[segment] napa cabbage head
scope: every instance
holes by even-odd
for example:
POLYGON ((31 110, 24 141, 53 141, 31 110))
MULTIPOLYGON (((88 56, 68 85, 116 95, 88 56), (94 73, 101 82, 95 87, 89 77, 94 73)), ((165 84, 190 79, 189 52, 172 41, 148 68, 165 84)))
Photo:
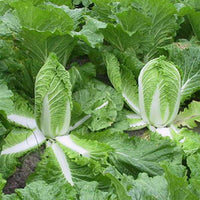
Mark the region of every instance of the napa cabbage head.
POLYGON ((71 96, 71 86, 69 74, 62 65, 58 62, 55 54, 51 54, 48 58, 44 66, 40 70, 37 75, 36 79, 35 90, 35 112, 37 125, 41 132, 47 137, 54 138, 54 137, 67 134, 69 131, 71 116, 72 103, 71 96))
POLYGON ((160 57, 152 60, 147 63, 142 69, 139 76, 138 80, 139 88, 138 90, 139 94, 139 101, 140 113, 145 123, 146 123, 155 127, 164 127, 172 123, 176 116, 178 112, 180 103, 181 91, 181 78, 179 72, 174 64, 166 61, 164 57, 160 57))

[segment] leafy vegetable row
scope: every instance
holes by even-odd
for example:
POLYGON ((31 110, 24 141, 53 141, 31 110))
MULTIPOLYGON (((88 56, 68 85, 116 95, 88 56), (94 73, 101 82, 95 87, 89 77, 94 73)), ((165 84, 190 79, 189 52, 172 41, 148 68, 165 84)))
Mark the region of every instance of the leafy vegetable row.
POLYGON ((197 0, 126 0, 113 1, 109 0, 77 0, 73 1, 59 0, 0 0, 0 186, 0 199, 43 199, 74 199, 87 200, 100 199, 114 200, 179 199, 192 200, 199 199, 200 167, 200 137, 195 128, 200 120, 200 109, 199 92, 200 78, 199 13, 200 5, 197 0), (16 170, 21 164, 19 158, 23 157, 37 150, 41 155, 40 160, 33 174, 29 176, 24 189, 17 188, 13 194, 5 194, 6 181, 16 170), (127 133, 133 133, 140 128, 143 133, 141 137, 129 137, 127 133))

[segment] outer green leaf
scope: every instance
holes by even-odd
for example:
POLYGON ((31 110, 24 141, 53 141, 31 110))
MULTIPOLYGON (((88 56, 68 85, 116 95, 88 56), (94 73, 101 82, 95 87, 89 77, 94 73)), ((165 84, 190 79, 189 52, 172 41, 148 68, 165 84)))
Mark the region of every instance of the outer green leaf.
POLYGON ((88 158, 92 158, 96 160, 101 160, 101 162, 105 162, 106 164, 106 160, 108 156, 108 153, 113 151, 113 150, 109 145, 100 143, 96 141, 87 140, 78 138, 73 134, 71 134, 67 136, 62 136, 56 137, 56 139, 58 142, 58 144, 62 144, 62 146, 68 149, 68 153, 70 153, 70 157, 72 157, 72 155, 75 157, 79 155, 81 155, 84 157, 88 158))
MULTIPOLYGON (((23 62, 27 62, 27 58, 31 58, 32 60, 28 70, 30 74, 30 70, 34 80, 36 75, 36 74, 47 58, 50 52, 55 52, 57 55, 60 62, 65 65, 74 46, 75 41, 70 34, 70 32, 74 27, 73 21, 66 12, 62 9, 58 7, 46 4, 41 7, 37 7, 33 5, 30 1, 17 1, 11 4, 16 9, 13 13, 15 18, 17 17, 20 22, 20 26, 19 30, 13 29, 19 33, 19 37, 20 43, 17 44, 21 51, 20 52, 23 56, 23 62)), ((12 21, 12 26, 16 23, 12 21)))
POLYGON ((13 41, 7 40, 1 40, 0 43, 0 55, 1 53, 0 60, 0 70, 1 72, 0 77, 5 80, 8 84, 10 88, 19 90, 23 91, 22 93, 28 94, 28 96, 32 97, 33 89, 33 80, 30 78, 31 70, 27 71, 29 65, 27 61, 26 65, 27 64, 26 66, 22 64, 19 60, 19 55, 21 55, 21 53, 19 53, 19 49, 14 47, 15 46, 13 41))
POLYGON ((2 200, 22 200, 15 194, 17 193, 15 193, 8 195, 4 195, 2 196, 2 200))
POLYGON ((86 121, 91 118, 91 115, 87 115, 82 111, 81 106, 81 105, 74 101, 73 102, 73 109, 71 115, 71 125, 69 129, 71 131, 72 131, 80 126, 86 121))
POLYGON ((6 184, 6 180, 3 179, 2 174, 0 174, 0 198, 2 196, 2 192, 3 188, 5 185, 6 184))
POLYGON ((36 71, 37 72, 33 74, 36 75, 40 68, 44 63, 47 58, 49 55, 49 53, 53 52, 57 55, 60 62, 64 65, 65 65, 68 59, 75 44, 75 40, 68 34, 63 35, 59 35, 55 33, 52 33, 48 31, 44 32, 41 32, 37 30, 27 29, 28 28, 23 28, 23 30, 21 34, 23 39, 22 40, 22 44, 20 44, 20 49, 27 50, 28 52, 24 51, 23 53, 30 58, 32 58, 34 63, 34 66, 38 65, 39 61, 39 65, 36 69, 32 69, 36 71))
POLYGON ((87 16, 85 17, 86 23, 83 27, 81 31, 77 32, 73 32, 73 34, 84 41, 93 48, 97 46, 98 46, 103 43, 103 35, 100 31, 100 29, 105 29, 107 25, 105 25, 107 24, 102 22, 90 17, 91 16, 87 16))
POLYGON ((165 171, 165 177, 168 183, 169 195, 169 199, 176 200, 174 199, 192 200, 198 200, 197 196, 194 196, 196 195, 192 193, 188 187, 187 177, 185 174, 181 174, 181 170, 180 166, 175 167, 173 166, 163 165, 163 167, 165 171))
POLYGON ((128 49, 124 52, 123 53, 119 51, 118 53, 117 51, 117 56, 121 64, 130 70, 131 70, 131 73, 135 76, 136 80, 138 77, 140 72, 144 65, 144 63, 139 60, 136 55, 136 51, 135 53, 134 49, 130 48, 131 49, 128 49))
POLYGON ((116 10, 114 9, 118 9, 117 7, 121 2, 124 7, 124 3, 126 7, 127 6, 131 3, 130 2, 129 0, 126 1, 122 0, 101 0, 103 1, 96 0, 92 0, 92 2, 96 5, 93 8, 93 10, 96 15, 101 17, 101 19, 102 19, 107 22, 107 21, 111 21, 113 18, 114 17, 113 14, 116 10))
POLYGON ((148 175, 144 173, 139 174, 138 178, 135 180, 130 176, 122 175, 112 168, 111 167, 105 170, 106 175, 108 175, 111 179, 116 188, 119 199, 124 199, 123 196, 127 199, 142 200, 160 200, 164 199, 171 200, 182 199, 187 200, 198 199, 191 191, 187 182, 184 169, 182 165, 175 165, 167 164, 171 166, 164 165, 165 173, 165 177, 163 176, 148 177, 148 175))
POLYGON ((105 53, 104 58, 105 56, 105 61, 107 69, 107 73, 110 80, 112 84, 117 91, 121 92, 122 88, 122 83, 120 71, 120 65, 117 58, 114 54, 109 53, 105 53))
POLYGON ((112 24, 108 24, 106 28, 107 29, 102 30, 105 40, 109 42, 114 47, 120 50, 121 51, 125 51, 126 49, 131 48, 135 49, 136 52, 143 53, 143 51, 147 52, 151 45, 152 44, 148 42, 152 39, 148 36, 148 35, 144 37, 142 33, 138 32, 136 32, 130 36, 122 27, 121 25, 117 24, 116 26, 112 24), (140 49, 141 47, 141 51, 140 49))
POLYGON ((125 178, 121 180, 126 184, 127 188, 128 191, 132 198, 132 199, 141 200, 139 199, 152 200, 150 199, 155 200, 168 199, 168 193, 167 182, 163 176, 148 177, 148 175, 144 173, 141 173, 136 180, 134 180, 130 177, 125 177, 125 178))
POLYGON ((176 21, 176 16, 175 18, 176 11, 175 6, 168 0, 162 0, 158 2, 157 0, 146 0, 144 1, 136 0, 133 4, 135 8, 150 18, 151 20, 152 25, 150 31, 150 37, 153 38, 153 45, 147 54, 145 60, 149 61, 149 58, 155 57, 159 49, 158 48, 171 42, 173 38, 176 34, 176 30, 178 29, 178 25, 176 21))
MULTIPOLYGON (((57 143, 56 145, 55 143, 50 145, 50 147, 46 149, 41 161, 40 162, 37 167, 36 170, 35 174, 34 174, 30 177, 30 181, 41 180, 43 180, 48 183, 54 183, 60 185, 58 186, 64 185, 62 186, 68 187, 70 183, 70 185, 75 185, 81 181, 93 181, 97 180, 101 183, 101 174, 100 176, 101 167, 98 163, 92 160, 73 153, 74 152, 70 151, 65 147, 60 147, 57 143)), ((108 184, 108 181, 107 183, 103 181, 103 184, 108 184)))
POLYGON ((65 185, 59 187, 58 183, 56 184, 48 184, 44 181, 36 181, 34 182, 29 184, 23 189, 17 189, 16 192, 20 199, 27 200, 33 199, 42 200, 56 200, 54 199, 61 200, 65 200, 66 198, 70 200, 75 200, 76 198, 76 193, 73 188, 72 188, 69 186, 63 186, 65 185), (61 187, 63 188, 60 188, 61 187))
POLYGON ((32 5, 32 3, 30 2, 16 1, 18 2, 12 3, 12 5, 15 9, 17 11, 17 15, 20 21, 22 27, 24 27, 31 30, 36 30, 44 32, 45 31, 49 31, 53 33, 53 32, 57 31, 62 33, 67 31, 71 31, 73 28, 73 21, 62 9, 56 8, 52 6, 45 6, 45 10, 38 7, 32 5))
POLYGON ((111 198, 109 194, 110 193, 108 193, 104 191, 102 191, 98 189, 98 183, 93 181, 91 182, 84 182, 86 181, 79 183, 78 186, 80 189, 80 200, 103 200, 101 199, 106 200, 110 200, 111 198))
POLYGON ((131 71, 127 68, 124 67, 122 70, 122 94, 125 100, 125 101, 132 110, 137 113, 140 114, 139 103, 138 90, 138 86, 134 76, 131 71))
POLYGON ((136 10, 132 8, 129 8, 129 9, 122 12, 116 14, 118 18, 120 23, 130 36, 134 34, 136 32, 147 32, 147 27, 151 26, 151 20, 146 16, 142 13, 141 13, 136 10))
POLYGON ((191 97, 192 94, 200 89, 200 55, 200 50, 199 46, 195 45, 191 45, 193 43, 185 41, 187 42, 182 42, 173 44, 168 46, 166 49, 168 50, 169 54, 169 59, 175 63, 177 65, 178 65, 182 72, 182 79, 181 98, 181 102, 183 102, 187 99, 191 97))
MULTIPOLYGON (((44 136, 37 130, 24 132, 26 131, 22 129, 21 131, 26 133, 26 135, 24 134, 21 135, 21 137, 17 135, 16 134, 15 132, 8 135, 5 140, 5 144, 2 149, 1 154, 2 155, 6 155, 18 153, 24 152, 29 150, 35 147, 36 147, 45 141, 45 140, 44 136)), ((18 131, 20 131, 19 129, 18 131)))
POLYGON ((123 186, 120 181, 121 179, 121 177, 117 170, 113 167, 109 167, 104 171, 104 175, 110 178, 111 180, 111 181, 115 187, 117 195, 118 195, 119 200, 123 200, 124 198, 128 200, 131 200, 131 198, 127 192, 125 186, 124 188, 124 184, 123 186))
MULTIPOLYGON (((59 6, 55 5, 58 1, 56 0, 56 2, 53 3, 55 4, 52 4, 50 3, 51 6, 61 9, 64 11, 73 19, 74 23, 74 29, 79 28, 79 23, 80 25, 81 21, 80 19, 82 19, 84 14, 86 13, 84 12, 86 12, 84 8, 78 8, 70 9, 68 6, 62 5, 59 6)), ((65 0, 61 0, 61 1, 65 1, 66 2, 65 0)), ((55 0, 51 0, 51 1, 55 1, 55 0)))
POLYGON ((200 122, 200 102, 194 101, 192 101, 188 106, 188 108, 185 108, 184 111, 180 112, 176 118, 174 123, 178 125, 178 126, 182 125, 183 126, 187 126, 189 128, 193 128, 197 126, 198 125, 194 122, 200 122))
POLYGON ((190 23, 191 23, 192 27, 193 30, 195 35, 196 35, 199 40, 200 36, 200 25, 198 19, 200 17, 200 13, 198 10, 198 12, 192 9, 189 11, 189 15, 188 15, 190 23))
POLYGON ((9 9, 9 5, 6 3, 8 2, 0 1, 0 14, 1 16, 5 14, 5 12, 9 9))
POLYGON ((53 3, 54 4, 61 6, 63 5, 68 6, 72 7, 70 6, 72 6, 72 2, 69 0, 48 0, 48 1, 53 3))
POLYGON ((190 1, 187 0, 184 2, 185 4, 190 6, 196 10, 199 10, 200 8, 200 2, 197 0, 188 0, 190 1))
POLYGON ((200 181, 200 156, 199 154, 195 154, 190 156, 187 158, 187 163, 191 171, 191 177, 197 179, 199 179, 200 181))
POLYGON ((123 101, 120 94, 115 91, 114 89, 109 86, 106 85, 101 82, 96 80, 92 80, 82 89, 81 90, 74 93, 74 97, 75 101, 79 103, 81 105, 81 109, 88 115, 91 115, 91 119, 88 122, 88 127, 93 131, 102 129, 111 126, 116 119, 117 115, 117 111, 121 110, 123 106, 123 101))
POLYGON ((0 22, 0 35, 3 36, 7 37, 12 36, 13 32, 17 34, 20 29, 20 24, 18 18, 12 14, 10 10, 8 10, 2 17, 1 15, 0 22))
POLYGON ((189 130, 185 128, 182 129, 177 132, 177 130, 173 135, 174 140, 176 140, 179 145, 183 147, 182 148, 186 154, 190 154, 189 155, 199 151, 200 147, 200 135, 197 133, 191 130, 189 130))
POLYGON ((107 70, 108 75, 111 82, 117 91, 121 92, 123 97, 124 97, 125 102, 128 104, 131 109, 137 113, 140 113, 139 109, 138 96, 138 90, 136 81, 134 77, 134 76, 130 70, 124 67, 120 70, 120 65, 117 59, 114 55, 110 53, 106 53, 105 55, 105 59, 107 70))
POLYGON ((156 127, 163 127, 171 123, 175 118, 177 114, 179 109, 181 89, 181 80, 179 72, 173 64, 166 61, 161 56, 160 58, 154 59, 147 63, 140 73, 138 80, 139 88, 139 96, 140 110, 143 120, 148 124, 150 124, 156 127))
POLYGON ((82 3, 83 5, 83 6, 87 7, 92 3, 91 0, 74 0, 73 3, 74 5, 78 5, 82 3))
POLYGON ((3 145, 0 157, 0 164, 1 162, 0 169, 0 174, 1 172, 5 178, 9 177, 14 171, 17 164, 19 164, 17 158, 21 157, 22 156, 27 152, 37 148, 38 146, 42 144, 45 140, 44 136, 42 134, 35 131, 32 131, 25 129, 18 128, 11 131, 5 139, 5 144, 3 145))
POLYGON ((18 94, 16 92, 13 98, 14 105, 14 109, 11 111, 7 117, 9 121, 10 122, 16 124, 16 125, 24 127, 30 129, 34 129, 37 127, 36 122, 34 116, 33 110, 33 106, 30 103, 30 102, 25 99, 21 96, 18 94))
POLYGON ((190 169, 191 173, 190 177, 191 189, 192 189, 194 194, 196 194, 199 198, 200 196, 199 188, 200 178, 200 172, 199 174, 200 164, 199 166, 200 157, 199 153, 192 155, 187 158, 187 163, 190 169))
POLYGON ((59 135, 63 135, 68 133, 70 123, 71 115, 71 85, 70 81, 69 74, 61 64, 57 60, 56 56, 53 54, 51 54, 44 65, 39 72, 36 79, 35 92, 35 111, 37 124, 42 133, 48 137, 54 137, 59 135))
POLYGON ((86 64, 79 66, 75 65, 70 68, 69 71, 70 77, 70 81, 72 85, 73 91, 75 91, 80 88, 84 87, 84 85, 88 83, 90 80, 96 76, 96 70, 95 66, 91 63, 86 63, 86 64))
POLYGON ((190 181, 190 188, 194 195, 195 194, 199 199, 200 195, 200 191, 199 193, 200 189, 200 186, 199 188, 200 182, 200 181, 194 178, 191 178, 190 181))
POLYGON ((152 176, 163 174, 163 170, 158 163, 164 160, 169 160, 171 161, 176 160, 177 164, 181 162, 182 152, 181 154, 180 148, 176 147, 175 144, 170 143, 169 140, 164 139, 160 140, 152 140, 148 141, 143 139, 137 138, 129 138, 126 134, 117 132, 115 131, 112 133, 108 131, 104 131, 106 132, 96 133, 91 134, 88 136, 82 136, 83 138, 87 137, 93 140, 97 140, 98 142, 105 143, 109 145, 114 148, 115 152, 111 153, 109 157, 109 161, 122 173, 125 173, 137 177, 138 173, 145 172, 152 176))
POLYGON ((178 24, 175 16, 176 14, 176 9, 174 5, 168 0, 163 0, 158 2, 157 0, 146 0, 142 1, 136 0, 132 2, 128 1, 121 1, 117 4, 110 1, 105 1, 106 7, 102 2, 100 3, 96 1, 97 6, 95 10, 100 15, 102 15, 102 18, 106 18, 105 20, 110 22, 107 27, 103 32, 106 41, 107 41, 112 45, 122 51, 124 51, 129 48, 135 49, 137 55, 141 57, 145 62, 156 56, 159 52, 159 48, 171 42, 176 34, 176 30, 178 29, 178 24), (127 9, 127 5, 125 4, 129 4, 131 8, 127 9), (116 25, 112 22, 115 20, 116 21, 116 25), (137 23, 133 23, 136 19, 137 23))
POLYGON ((13 95, 11 91, 7 89, 9 88, 0 80, 0 110, 2 110, 6 112, 8 112, 12 110, 13 108, 12 109, 13 105, 13 103, 11 99, 11 98, 13 95))
POLYGON ((0 122, 0 136, 4 135, 5 134, 7 130, 4 125, 0 122))

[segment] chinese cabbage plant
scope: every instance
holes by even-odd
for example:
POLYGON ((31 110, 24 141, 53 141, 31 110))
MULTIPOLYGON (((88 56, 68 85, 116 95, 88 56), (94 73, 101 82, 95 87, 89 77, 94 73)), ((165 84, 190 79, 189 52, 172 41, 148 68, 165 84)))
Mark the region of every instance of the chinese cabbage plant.
MULTIPOLYGON (((0 170, 4 177, 8 177, 14 170, 17 161, 15 159, 36 148, 43 144, 47 147, 44 154, 44 160, 41 161, 42 163, 38 170, 38 171, 52 167, 52 176, 49 181, 55 180, 61 178, 61 180, 73 186, 76 181, 80 179, 84 179, 84 176, 95 177, 100 167, 97 161, 101 156, 102 162, 105 155, 112 149, 105 145, 101 145, 97 142, 92 142, 88 140, 80 139, 73 134, 69 135, 70 132, 82 124, 92 116, 90 114, 77 122, 74 126, 70 126, 72 105, 72 97, 69 73, 57 60, 55 54, 50 54, 46 62, 39 72, 36 78, 35 89, 35 118, 31 109, 25 103, 23 104, 20 98, 20 107, 16 101, 15 109, 7 115, 8 120, 16 126, 8 135, 5 139, 5 143, 2 148, 0 159, 1 165, 0 170), (88 171, 86 174, 78 175, 82 171, 88 171), (55 176, 55 172, 59 174, 55 176), (45 159, 48 157, 47 162, 45 159), (93 175, 93 170, 95 171, 93 175)), ((46 174, 42 176, 49 176, 49 172, 45 170, 46 174)), ((100 107, 95 109, 100 109, 105 106, 103 105, 100 107)))
POLYGON ((177 126, 177 120, 176 120, 182 98, 182 94, 185 94, 185 89, 189 90, 182 84, 180 71, 179 67, 171 62, 167 61, 165 57, 161 56, 150 61, 144 66, 140 72, 137 83, 134 75, 131 72, 131 70, 122 65, 120 66, 116 56, 110 53, 105 53, 105 61, 109 78, 116 90, 120 91, 125 101, 129 107, 134 113, 127 111, 126 117, 129 123, 129 129, 136 130, 147 126, 151 131, 156 132, 164 136, 168 136, 172 139, 174 131, 178 133, 177 126))

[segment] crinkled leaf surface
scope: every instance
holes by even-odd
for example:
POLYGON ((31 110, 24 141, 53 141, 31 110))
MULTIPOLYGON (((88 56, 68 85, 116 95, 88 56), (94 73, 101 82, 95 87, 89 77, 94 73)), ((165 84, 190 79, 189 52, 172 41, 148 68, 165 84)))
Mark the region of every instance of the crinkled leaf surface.
POLYGON ((42 32, 46 31, 55 32, 55 31, 62 32, 69 31, 73 29, 73 21, 62 9, 56 8, 50 5, 46 5, 44 10, 40 8, 35 6, 30 2, 29 2, 18 1, 11 4, 14 8, 16 11, 22 27, 23 27, 34 30, 38 30, 42 32))
POLYGON ((147 124, 144 122, 141 116, 129 111, 126 111, 126 119, 129 125, 129 129, 127 130, 139 130, 145 127, 146 127, 147 124))
POLYGON ((5 139, 4 142, 5 144, 3 145, 0 157, 0 164, 1 162, 0 169, 0 173, 2 173, 5 178, 9 177, 15 170, 16 166, 20 164, 18 160, 18 158, 22 156, 26 153, 37 149, 39 145, 40 145, 44 142, 44 138, 40 135, 37 134, 30 130, 26 129, 18 128, 14 128, 8 135, 5 139))
POLYGON ((190 177, 191 188, 194 194, 196 194, 199 198, 200 196, 199 187, 200 179, 200 175, 199 171, 200 165, 199 166, 200 157, 199 153, 191 155, 187 159, 187 163, 191 171, 191 176, 190 174, 191 179, 190 177))
POLYGON ((71 200, 75 200, 76 198, 76 193, 74 189, 68 185, 65 185, 58 187, 59 185, 58 183, 52 184, 48 184, 44 181, 36 181, 34 182, 29 184, 23 189, 17 189, 16 192, 20 199, 28 200, 33 199, 53 200, 57 199, 59 200, 63 200, 67 198, 67 199, 71 200))
POLYGON ((107 69, 107 73, 110 80, 112 84, 117 91, 121 92, 122 88, 122 83, 120 71, 120 64, 117 58, 114 54, 109 53, 105 53, 104 55, 106 67, 107 69))
POLYGON ((178 25, 176 21, 176 16, 175 18, 176 11, 175 7, 170 1, 166 0, 162 0, 158 2, 157 0, 148 0, 142 1, 136 0, 133 4, 133 5, 137 10, 141 10, 141 12, 145 15, 150 18, 152 25, 151 29, 150 30, 150 35, 153 39, 153 45, 150 50, 147 54, 145 59, 148 60, 156 55, 158 48, 172 41, 173 38, 176 34, 176 30, 178 29, 178 25))
POLYGON ((192 101, 188 106, 188 108, 186 108, 181 112, 180 112, 176 118, 174 123, 179 126, 181 125, 182 126, 187 126, 189 128, 193 128, 197 126, 196 122, 200 122, 200 102, 194 101, 192 101))
POLYGON ((114 54, 108 53, 106 53, 105 56, 105 61, 107 69, 108 76, 115 89, 120 92, 124 98, 125 101, 131 109, 137 113, 140 113, 139 109, 138 96, 138 90, 137 83, 134 76, 130 70, 128 68, 124 67, 121 66, 121 70, 120 68, 120 64, 117 59, 117 58, 114 54))
POLYGON ((8 112, 12 110, 13 103, 11 99, 11 98, 13 95, 13 93, 8 89, 7 85, 0 80, 0 110, 2 110, 6 112, 8 112))
POLYGON ((116 20, 117 24, 112 23, 108 23, 107 28, 103 32, 106 41, 107 41, 115 47, 124 52, 128 48, 134 48, 138 56, 143 55, 145 62, 156 56, 159 51, 159 48, 171 42, 176 34, 176 30, 178 29, 178 24, 175 17, 176 11, 175 7, 170 1, 166 0, 159 1, 153 0, 148 0, 142 1, 136 0, 131 3, 122 1, 118 4, 124 9, 118 9, 116 4, 106 1, 107 6, 106 7, 101 3, 95 2, 97 5, 97 13, 105 17, 107 13, 107 21, 111 21, 116 20), (133 7, 128 9, 126 3, 131 5, 133 7), (137 23, 131 23, 136 20, 137 18, 137 23))
POLYGON ((167 45, 167 49, 169 54, 169 59, 174 62, 174 64, 178 65, 178 66, 182 72, 182 76, 181 83, 182 81, 181 96, 181 102, 183 102, 191 97, 191 95, 200 89, 199 87, 200 83, 199 81, 200 79, 200 54, 200 50, 199 46, 198 46, 186 41, 186 42, 175 43, 168 46, 167 45))
POLYGON ((18 17, 21 27, 19 33, 20 40, 19 47, 22 50, 25 57, 32 58, 35 66, 40 65, 37 68, 37 72, 44 63, 48 56, 50 52, 55 52, 57 55, 60 62, 65 65, 74 46, 74 40, 70 34, 73 29, 74 23, 70 16, 62 9, 51 5, 47 4, 42 8, 34 6, 31 2, 15 1, 12 5, 15 10, 14 15, 18 17))
POLYGON ((194 194, 193 194, 190 188, 188 183, 186 173, 183 167, 171 164, 164 164, 163 167, 165 171, 165 179, 167 180, 169 193, 169 199, 176 199, 193 200, 193 199, 196 200, 199 198, 194 194))
POLYGON ((95 80, 92 80, 85 85, 84 88, 74 93, 74 100, 81 105, 81 109, 87 114, 91 115, 91 120, 88 125, 89 128, 93 131, 102 129, 111 126, 115 120, 117 116, 117 111, 121 110, 123 106, 123 101, 121 95, 118 93, 112 88, 99 81, 95 80))
POLYGON ((76 184, 75 185, 79 183, 79 181, 94 181, 94 180, 98 181, 101 185, 106 187, 106 184, 109 184, 109 182, 106 183, 107 179, 106 181, 101 175, 101 172, 102 168, 99 163, 91 159, 86 157, 82 157, 78 154, 68 150, 66 147, 62 146, 56 146, 60 149, 59 151, 63 153, 61 154, 56 154, 59 152, 54 148, 55 144, 53 144, 46 149, 41 161, 39 163, 34 174, 30 177, 29 181, 42 180, 50 184, 51 183, 58 183, 59 185, 63 185, 63 186, 71 184, 72 185, 76 184), (61 161, 62 158, 62 163, 61 161))
POLYGON ((191 171, 191 177, 196 179, 200 180, 200 170, 199 172, 200 165, 199 160, 200 162, 200 154, 198 153, 193 155, 192 155, 187 158, 187 162, 189 167, 191 171))
POLYGON ((13 97, 14 106, 12 110, 12 111, 9 112, 7 116, 8 121, 12 124, 30 129, 35 129, 37 125, 36 124, 34 116, 33 105, 26 99, 20 95, 16 93, 15 93, 13 97))
POLYGON ((170 163, 163 165, 165 172, 164 176, 158 176, 150 177, 144 173, 140 173, 136 180, 130 176, 120 174, 117 170, 112 167, 107 168, 104 172, 106 176, 110 177, 111 181, 115 187, 119 199, 122 200, 126 197, 126 199, 143 200, 143 199, 147 200, 151 199, 158 200, 166 199, 171 200, 179 199, 190 200, 194 199, 196 200, 198 199, 196 195, 192 193, 192 192, 187 181, 183 166, 179 165, 169 164, 170 163))
POLYGON ((7 130, 4 125, 0 122, 0 136, 4 135, 5 134, 7 130))
POLYGON ((105 40, 109 42, 112 46, 118 49, 123 52, 124 51, 129 48, 131 48, 135 49, 136 52, 147 51, 147 49, 151 46, 148 42, 150 38, 148 37, 150 36, 143 37, 143 34, 139 32, 135 32, 134 34, 130 36, 122 27, 120 24, 114 25, 109 23, 106 28, 102 30, 105 40), (142 50, 139 49, 141 48, 142 50))
POLYGON ((82 88, 86 84, 93 78, 96 76, 96 70, 95 66, 91 63, 86 63, 86 64, 79 66, 75 64, 69 69, 70 79, 71 85, 72 83, 72 88, 73 92, 77 90, 78 89, 82 88))
POLYGON ((116 14, 119 21, 119 22, 126 31, 130 36, 134 34, 134 33, 139 31, 140 32, 147 32, 147 27, 150 26, 151 26, 151 20, 146 16, 142 13, 133 8, 128 8, 128 9, 122 12, 120 12, 116 14))
POLYGON ((7 181, 3 179, 2 174, 0 174, 0 195, 2 195, 2 191, 4 186, 5 186, 6 182, 7 181))
MULTIPOLYGON (((194 33, 197 37, 199 40, 200 36, 200 25, 198 19, 200 16, 200 12, 198 11, 194 11, 196 10, 191 8, 188 13, 189 22, 190 22, 194 33)), ((197 7, 198 9, 198 6, 197 7)))
MULTIPOLYGON (((172 161, 175 160, 180 163, 182 155, 180 148, 176 147, 176 145, 172 143, 165 139, 157 140, 150 140, 150 141, 134 137, 130 138, 126 135, 124 133, 120 133, 115 131, 114 132, 104 131, 106 132, 94 133, 87 137, 91 139, 96 140, 102 143, 105 143, 111 146, 115 151, 110 153, 109 160, 121 173, 126 173, 133 176, 137 176, 141 172, 145 172, 152 176, 163 174, 163 170, 158 163, 164 160, 168 160, 172 161)), ((85 135, 81 137, 86 137, 85 135)))
POLYGON ((35 90, 35 111, 37 124, 42 133, 48 137, 55 137, 55 136, 67 134, 69 130, 70 121, 71 117, 71 85, 70 81, 69 74, 65 69, 58 61, 55 55, 51 54, 48 58, 45 64, 41 69, 38 74, 36 79, 35 90))
POLYGON ((192 130, 190 130, 186 128, 182 128, 182 129, 177 132, 179 133, 174 133, 173 136, 174 140, 177 141, 178 145, 180 145, 186 154, 191 155, 189 154, 193 154, 199 151, 200 145, 199 146, 200 139, 200 135, 192 130))
POLYGON ((93 18, 89 16, 85 16, 86 23, 83 27, 81 31, 77 32, 73 32, 73 35, 76 36, 84 41, 93 48, 102 44, 103 42, 103 35, 100 30, 101 29, 105 29, 107 25, 104 23, 93 18))
MULTIPOLYGON (((54 7, 59 8, 66 12, 73 20, 74 24, 74 29, 78 29, 80 27, 78 26, 81 22, 80 18, 81 19, 82 19, 84 14, 86 13, 86 10, 84 8, 70 9, 69 6, 67 6, 63 4, 59 6, 54 4, 58 2, 59 1, 55 0, 57 1, 52 4, 50 2, 50 6, 51 5, 54 7)), ((67 2, 65 0, 63 1, 67 2)), ((60 0, 62 1, 64 0, 60 0)))
POLYGON ((114 194, 112 190, 109 192, 101 190, 99 190, 98 186, 98 182, 93 181, 91 182, 87 182, 83 181, 78 184, 78 186, 80 189, 80 200, 93 200, 93 199, 98 200, 102 200, 102 199, 107 200, 114 199, 112 200, 116 199, 116 195, 114 194))
POLYGON ((147 63, 143 68, 140 73, 138 80, 139 90, 139 99, 140 111, 143 119, 146 123, 156 127, 163 127, 171 123, 175 118, 178 112, 180 103, 181 87, 181 78, 179 72, 173 63, 165 61, 163 57, 162 57, 151 60, 147 63))

